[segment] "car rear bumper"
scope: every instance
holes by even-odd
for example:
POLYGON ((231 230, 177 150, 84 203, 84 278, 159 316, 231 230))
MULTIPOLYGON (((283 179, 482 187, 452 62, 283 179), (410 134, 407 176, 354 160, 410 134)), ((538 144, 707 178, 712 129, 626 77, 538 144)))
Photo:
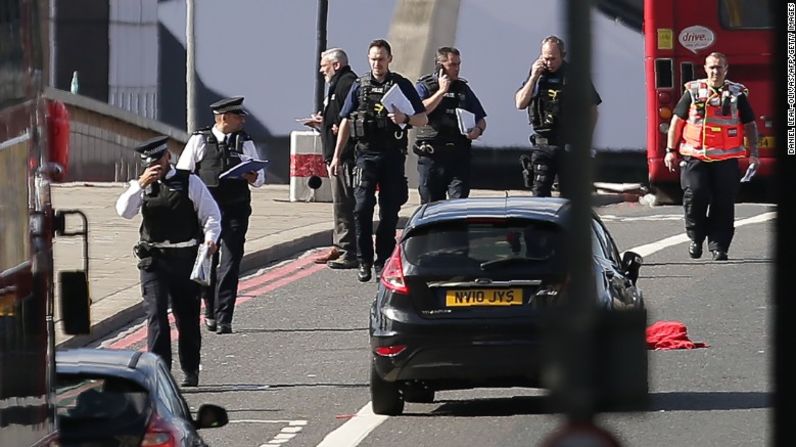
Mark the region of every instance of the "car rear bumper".
POLYGON ((526 319, 511 321, 430 321, 400 322, 388 319, 381 315, 384 330, 372 330, 370 339, 375 371, 386 381, 410 381, 439 382, 437 389, 466 387, 470 384, 481 386, 537 386, 542 354, 541 332, 538 324, 526 319), (376 354, 376 348, 405 344, 406 349, 396 355, 387 357, 376 354))

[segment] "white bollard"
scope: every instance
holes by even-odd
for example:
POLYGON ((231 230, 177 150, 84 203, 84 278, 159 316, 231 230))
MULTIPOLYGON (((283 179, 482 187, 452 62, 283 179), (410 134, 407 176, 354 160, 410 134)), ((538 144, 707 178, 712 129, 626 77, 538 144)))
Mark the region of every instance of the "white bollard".
POLYGON ((290 138, 290 202, 300 201, 331 202, 332 200, 330 181, 324 160, 322 144, 319 133, 312 131, 292 131, 290 138), (319 181, 321 186, 314 190, 311 185, 316 187, 319 181))

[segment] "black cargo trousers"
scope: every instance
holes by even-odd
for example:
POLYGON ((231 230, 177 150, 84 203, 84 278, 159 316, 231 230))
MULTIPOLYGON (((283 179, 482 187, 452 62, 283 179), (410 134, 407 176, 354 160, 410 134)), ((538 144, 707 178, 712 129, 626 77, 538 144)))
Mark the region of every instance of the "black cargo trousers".
POLYGON ((139 254, 140 283, 144 302, 143 306, 147 319, 147 350, 160 356, 171 370, 172 355, 168 309, 171 306, 178 332, 178 349, 180 365, 184 372, 192 373, 199 372, 201 341, 199 317, 201 304, 200 299, 200 286, 190 278, 198 247, 174 248, 151 249, 144 254, 139 254))
POLYGON ((381 151, 356 151, 356 168, 354 173, 355 199, 354 217, 357 243, 357 259, 360 264, 383 266, 395 247, 396 229, 400 208, 408 199, 408 186, 405 174, 405 155, 400 149, 392 148, 381 151), (374 262, 373 227, 373 216, 376 203, 376 191, 378 187, 379 223, 376 231, 375 252, 374 262))
POLYGON ((737 159, 709 162, 686 156, 681 169, 681 186, 683 190, 683 201, 686 233, 691 240, 701 244, 707 237, 709 250, 728 251, 734 235, 734 208, 739 187, 740 173, 737 159))

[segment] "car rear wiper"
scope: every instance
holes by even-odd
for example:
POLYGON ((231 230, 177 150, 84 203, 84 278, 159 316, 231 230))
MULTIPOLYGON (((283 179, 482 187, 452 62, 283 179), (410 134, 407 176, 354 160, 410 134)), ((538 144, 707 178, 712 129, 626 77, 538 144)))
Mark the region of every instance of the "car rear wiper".
POLYGON ((548 260, 551 258, 548 256, 544 257, 513 257, 488 261, 481 263, 479 267, 483 270, 486 270, 496 266, 502 266, 507 264, 522 263, 534 263, 548 260))

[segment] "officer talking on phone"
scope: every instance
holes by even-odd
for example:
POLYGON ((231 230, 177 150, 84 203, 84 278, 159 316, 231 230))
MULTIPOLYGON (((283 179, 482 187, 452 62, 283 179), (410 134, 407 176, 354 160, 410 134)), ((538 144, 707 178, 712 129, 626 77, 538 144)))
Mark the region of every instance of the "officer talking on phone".
POLYGON ((184 375, 183 386, 198 386, 201 340, 199 317, 200 309, 199 285, 190 279, 191 273, 200 243, 206 244, 210 254, 216 252, 216 242, 221 231, 221 216, 217 204, 202 181, 188 171, 174 169, 169 162, 168 137, 162 136, 148 141, 135 148, 147 167, 137 180, 131 181, 129 187, 117 200, 116 209, 119 216, 130 220, 140 212, 143 218, 140 229, 140 240, 134 249, 139 260, 140 280, 147 320, 147 350, 159 355, 171 369, 172 355, 168 309, 170 305, 178 330, 179 359, 184 375))
MULTIPOLYGON (((564 42, 556 36, 550 35, 541 41, 541 54, 533 63, 527 79, 515 95, 515 105, 520 110, 527 109, 530 123, 533 127, 533 133, 530 137, 532 152, 530 159, 526 156, 521 157, 526 187, 531 188, 535 196, 546 197, 551 195, 552 186, 557 174, 562 177, 561 172, 563 149, 566 142, 563 134, 562 115, 563 96, 566 92, 566 74, 568 66, 564 59, 566 52, 564 42)), ((602 101, 592 82, 592 119, 590 132, 592 132, 598 116, 597 107, 602 101)), ((561 184, 565 186, 566 173, 563 173, 564 180, 559 179, 561 184)))
POLYGON ((177 167, 197 174, 205 183, 217 202, 222 214, 221 226, 220 251, 213 259, 214 268, 210 286, 203 289, 205 304, 205 323, 208 330, 221 334, 232 333, 232 321, 237 293, 240 265, 244 252, 244 243, 251 213, 251 197, 250 186, 259 187, 265 183, 264 169, 244 173, 236 178, 220 177, 224 172, 240 163, 259 158, 253 141, 243 130, 246 113, 242 105, 244 98, 239 96, 220 100, 210 105, 216 123, 211 127, 200 129, 191 136, 179 158, 177 167))
POLYGON ((480 102, 465 80, 460 78, 461 58, 459 49, 451 47, 442 47, 437 50, 435 72, 421 77, 416 84, 416 89, 425 106, 428 117, 428 124, 417 129, 416 142, 412 150, 418 155, 419 193, 422 203, 446 199, 446 193, 449 198, 467 198, 470 192, 471 150, 471 142, 481 136, 486 129, 485 112, 480 102), (459 115, 462 110, 472 113, 473 119, 466 129, 460 129, 459 115))

